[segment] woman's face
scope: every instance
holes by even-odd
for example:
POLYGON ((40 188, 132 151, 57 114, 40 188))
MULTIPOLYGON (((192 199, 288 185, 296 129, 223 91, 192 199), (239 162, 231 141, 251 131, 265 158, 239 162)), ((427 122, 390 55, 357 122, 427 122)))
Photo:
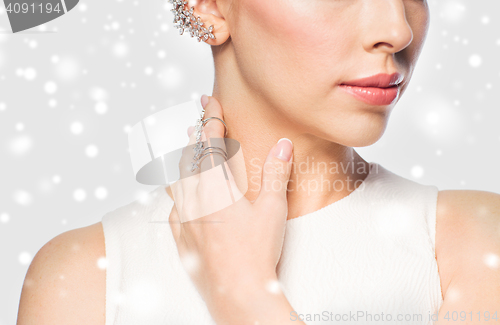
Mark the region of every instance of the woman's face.
MULTIPOLYGON (((423 0, 233 0, 231 12, 226 19, 229 27, 236 61, 245 82, 255 93, 262 94, 262 99, 293 123, 297 130, 352 147, 360 147, 373 144, 380 138, 385 130, 388 118, 393 107, 407 87, 426 35, 429 15, 427 2, 423 0), (377 80, 362 84, 363 88, 343 86, 351 81, 373 76, 379 74, 392 75, 393 82, 403 82, 393 90, 379 89, 390 85, 380 84, 377 89, 369 88, 377 80)), ((386 75, 385 81, 381 78, 382 83, 387 83, 392 77, 386 75)))

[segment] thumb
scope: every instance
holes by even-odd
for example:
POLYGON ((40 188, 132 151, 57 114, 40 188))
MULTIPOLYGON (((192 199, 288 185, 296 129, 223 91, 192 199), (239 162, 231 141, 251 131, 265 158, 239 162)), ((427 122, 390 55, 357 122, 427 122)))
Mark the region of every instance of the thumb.
POLYGON ((268 199, 272 202, 276 202, 282 199, 282 202, 286 202, 286 192, 290 175, 293 157, 293 143, 288 138, 281 138, 271 150, 268 155, 264 164, 263 169, 261 189, 256 203, 262 200, 269 202, 268 199))

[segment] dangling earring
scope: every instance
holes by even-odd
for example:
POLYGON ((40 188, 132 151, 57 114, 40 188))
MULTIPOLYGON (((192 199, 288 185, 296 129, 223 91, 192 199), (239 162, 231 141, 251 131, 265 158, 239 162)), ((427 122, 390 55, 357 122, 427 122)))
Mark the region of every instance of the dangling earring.
POLYGON ((182 36, 185 30, 190 32, 191 37, 197 37, 199 42, 202 40, 207 42, 208 38, 215 39, 213 32, 213 24, 208 29, 204 27, 200 17, 196 17, 193 15, 194 9, 194 5, 188 10, 185 9, 185 7, 189 2, 185 0, 167 0, 173 4, 173 9, 171 9, 175 16, 174 21, 175 27, 179 29, 180 36, 181 34, 182 36))

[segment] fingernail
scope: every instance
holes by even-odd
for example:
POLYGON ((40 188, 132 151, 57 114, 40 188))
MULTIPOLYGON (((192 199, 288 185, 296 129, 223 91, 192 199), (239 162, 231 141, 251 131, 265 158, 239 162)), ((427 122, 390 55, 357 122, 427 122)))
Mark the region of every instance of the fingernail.
POLYGON ((281 138, 278 142, 274 151, 274 156, 284 161, 290 161, 292 154, 293 147, 293 143, 287 138, 281 138))
POLYGON ((209 100, 209 99, 207 95, 203 94, 201 97, 201 103, 203 108, 205 108, 209 100))

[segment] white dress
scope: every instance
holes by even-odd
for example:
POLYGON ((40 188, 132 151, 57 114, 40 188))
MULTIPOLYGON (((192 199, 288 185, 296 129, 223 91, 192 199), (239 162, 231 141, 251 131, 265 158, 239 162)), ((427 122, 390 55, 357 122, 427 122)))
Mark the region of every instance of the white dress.
MULTIPOLYGON (((291 320, 303 319, 306 324, 432 324, 432 314, 437 314, 443 300, 435 252, 436 209, 438 190, 435 186, 422 185, 393 173, 376 163, 370 163, 370 172, 363 183, 348 196, 316 211, 287 221, 283 251, 278 267, 278 276, 282 289, 295 311, 289 315, 291 320)), ((138 324, 157 325, 196 325, 215 324, 204 303, 181 264, 168 221, 173 202, 166 192, 163 185, 150 192, 149 202, 136 201, 105 214, 102 219, 105 239, 107 264, 106 277, 106 325, 134 325, 138 324)))

